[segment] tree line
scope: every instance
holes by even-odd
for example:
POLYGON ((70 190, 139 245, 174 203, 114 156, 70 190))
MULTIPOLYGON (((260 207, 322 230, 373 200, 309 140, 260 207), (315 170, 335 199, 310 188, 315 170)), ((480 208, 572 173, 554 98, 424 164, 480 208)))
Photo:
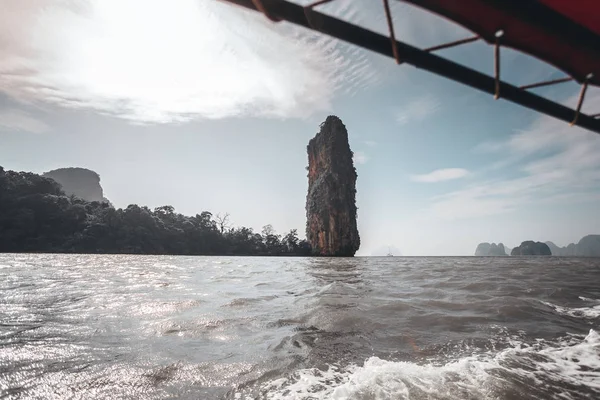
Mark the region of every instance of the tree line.
POLYGON ((207 211, 189 217, 176 212, 174 207, 168 205, 152 209, 134 204, 124 208, 115 208, 106 202, 89 202, 74 196, 67 196, 56 181, 33 173, 8 171, 0 167, 0 252, 42 252, 136 254, 212 255, 305 256, 312 254, 308 241, 299 238, 295 228, 283 236, 277 234, 271 225, 266 225, 259 234, 251 228, 230 226, 228 214, 215 216, 207 211))

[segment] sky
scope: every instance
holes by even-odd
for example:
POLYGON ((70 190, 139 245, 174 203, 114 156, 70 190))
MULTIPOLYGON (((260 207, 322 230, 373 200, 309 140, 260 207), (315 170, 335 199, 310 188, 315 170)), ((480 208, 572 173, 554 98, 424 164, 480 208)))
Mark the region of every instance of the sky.
MULTIPOLYGON (((598 135, 404 64, 397 67, 393 60, 283 22, 271 23, 263 15, 213 0, 2 0, 0 19, 0 165, 7 169, 40 173, 62 167, 84 167, 99 172, 106 197, 118 208, 135 203, 155 207, 168 204, 187 216, 202 212, 229 213, 232 223, 257 229, 270 223, 280 234, 295 228, 302 234, 305 228, 307 143, 328 115, 338 115, 346 125, 358 175, 357 186, 358 221, 362 255, 472 255, 479 242, 502 242, 510 248, 525 240, 553 241, 562 247, 600 229, 600 139, 598 135)), ((471 36, 470 31, 409 5, 395 1, 391 3, 397 39, 422 48, 471 36)), ((562 77, 564 73, 527 55, 503 48, 501 60, 502 80, 518 85, 562 77)), ((385 16, 381 2, 335 0, 319 9, 385 35, 385 16)), ((492 47, 478 42, 438 52, 444 57, 493 75, 492 47)), ((534 90, 538 94, 574 107, 580 87, 573 82, 534 90)), ((582 111, 600 113, 600 89, 590 88, 582 111)))

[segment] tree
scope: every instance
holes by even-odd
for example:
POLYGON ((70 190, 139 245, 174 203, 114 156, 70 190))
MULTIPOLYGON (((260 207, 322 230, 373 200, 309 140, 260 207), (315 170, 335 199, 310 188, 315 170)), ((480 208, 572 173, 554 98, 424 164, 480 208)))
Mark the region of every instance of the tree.
POLYGON ((266 248, 267 255, 279 255, 283 253, 283 249, 281 245, 280 236, 276 234, 276 233, 272 225, 268 224, 263 227, 262 230, 263 242, 266 248))
POLYGON ((219 213, 215 218, 217 226, 219 227, 221 233, 222 235, 227 228, 228 230, 230 226, 229 219, 229 213, 224 213, 226 214, 222 215, 219 213))
POLYGON ((271 225, 264 225, 261 235, 246 227, 231 228, 228 213, 214 217, 208 210, 190 217, 177 213, 173 206, 165 205, 152 210, 145 206, 132 204, 123 209, 115 209, 109 202, 89 202, 75 196, 66 196, 58 183, 53 180, 32 173, 7 171, 0 166, 0 252, 59 252, 162 254, 186 254, 201 255, 205 254, 258 255, 308 255, 311 249, 307 242, 298 239, 296 230, 290 231, 282 240, 271 225))
POLYGON ((263 225, 262 232, 263 237, 267 237, 267 236, 275 234, 275 231, 272 225, 270 224, 268 224, 264 226, 263 225))
POLYGON ((160 215, 173 215, 174 213, 174 207, 169 205, 164 205, 166 206, 157 207, 154 209, 154 213, 160 215))
POLYGON ((298 249, 299 241, 299 239, 297 233, 297 229, 292 229, 289 233, 285 235, 281 243, 285 246, 287 253, 292 254, 296 253, 298 249))

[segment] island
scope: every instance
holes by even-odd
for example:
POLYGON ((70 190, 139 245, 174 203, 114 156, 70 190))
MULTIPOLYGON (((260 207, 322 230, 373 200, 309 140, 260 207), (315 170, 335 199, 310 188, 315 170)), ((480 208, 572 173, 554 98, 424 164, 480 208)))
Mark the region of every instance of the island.
POLYGON ((475 252, 475 256, 507 256, 507 254, 503 243, 495 244, 496 243, 491 243, 483 242, 485 243, 480 243, 477 247, 475 252))
POLYGON ((511 256, 548 256, 552 255, 551 251, 547 244, 541 242, 527 241, 523 241, 520 246, 513 248, 511 252, 511 256))
POLYGON ((353 162, 353 154, 349 146, 348 133, 345 126, 337 116, 330 115, 320 126, 320 130, 307 146, 308 156, 308 178, 309 182, 306 203, 306 214, 307 218, 306 237, 312 249, 313 256, 354 256, 360 245, 360 239, 357 227, 356 186, 357 174, 353 162))

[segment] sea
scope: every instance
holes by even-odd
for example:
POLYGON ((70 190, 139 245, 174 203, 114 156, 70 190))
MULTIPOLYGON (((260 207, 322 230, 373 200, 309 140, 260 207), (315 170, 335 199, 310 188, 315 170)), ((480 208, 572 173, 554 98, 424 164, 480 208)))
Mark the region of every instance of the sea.
POLYGON ((102 255, 2 254, 0 258, 0 399, 461 399, 600 399, 600 259, 545 257, 372 257, 340 258, 210 257, 102 255))

